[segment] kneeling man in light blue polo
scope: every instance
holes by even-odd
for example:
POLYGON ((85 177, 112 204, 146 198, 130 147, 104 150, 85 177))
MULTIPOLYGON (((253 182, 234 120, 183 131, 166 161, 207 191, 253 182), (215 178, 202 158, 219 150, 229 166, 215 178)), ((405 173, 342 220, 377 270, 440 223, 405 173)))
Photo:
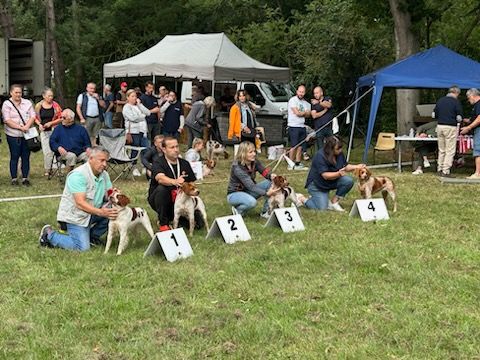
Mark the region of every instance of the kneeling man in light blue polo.
POLYGON ((87 162, 69 173, 62 196, 57 214, 58 223, 65 223, 67 233, 54 231, 50 225, 45 225, 42 229, 39 240, 41 246, 62 248, 80 251, 88 251, 91 243, 97 243, 102 235, 106 233, 109 219, 114 220, 118 214, 118 209, 103 207, 107 199, 107 191, 113 187, 108 174, 105 170, 109 154, 107 150, 100 146, 91 148, 87 162))

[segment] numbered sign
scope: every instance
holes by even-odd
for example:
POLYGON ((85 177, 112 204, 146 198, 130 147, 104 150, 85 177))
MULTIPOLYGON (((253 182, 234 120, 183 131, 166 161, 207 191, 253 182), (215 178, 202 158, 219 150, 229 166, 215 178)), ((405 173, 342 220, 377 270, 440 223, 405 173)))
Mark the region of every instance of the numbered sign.
POLYGON ((212 237, 221 236, 227 244, 232 244, 238 241, 246 241, 251 239, 250 235, 241 215, 232 215, 228 216, 216 218, 207 235, 206 238, 207 239, 212 237))
POLYGON ((156 233, 144 254, 144 257, 150 255, 154 255, 162 251, 166 259, 170 262, 189 257, 193 255, 193 252, 183 228, 177 228, 177 229, 156 233))
POLYGON ((271 226, 280 226, 283 232, 290 232, 301 231, 305 230, 303 223, 296 207, 292 206, 292 207, 276 209, 273 211, 270 217, 264 227, 271 226))
POLYGON ((356 216, 360 216, 363 221, 388 220, 389 216, 384 199, 382 198, 376 198, 374 199, 364 199, 356 200, 351 210, 350 215, 351 217, 356 216))
POLYGON ((194 173, 197 180, 202 180, 203 178, 203 165, 201 161, 192 161, 190 163, 192 170, 194 173))

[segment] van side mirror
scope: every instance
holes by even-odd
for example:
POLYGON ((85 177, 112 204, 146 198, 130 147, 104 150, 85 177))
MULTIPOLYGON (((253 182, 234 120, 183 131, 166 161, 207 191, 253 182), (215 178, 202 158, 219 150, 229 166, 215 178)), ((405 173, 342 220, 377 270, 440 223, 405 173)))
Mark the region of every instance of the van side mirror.
POLYGON ((255 104, 260 106, 264 106, 266 102, 264 98, 261 94, 256 94, 255 99, 255 104))

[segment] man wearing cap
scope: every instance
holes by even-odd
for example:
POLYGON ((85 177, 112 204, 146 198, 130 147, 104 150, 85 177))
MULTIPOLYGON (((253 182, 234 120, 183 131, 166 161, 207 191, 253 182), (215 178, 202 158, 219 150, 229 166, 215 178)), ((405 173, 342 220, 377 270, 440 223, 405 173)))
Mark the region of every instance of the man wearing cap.
POLYGON ((123 128, 124 124, 124 120, 122 112, 123 111, 123 107, 126 103, 126 98, 127 100, 126 94, 128 85, 127 82, 122 82, 120 85, 120 91, 116 94, 115 99, 115 112, 113 120, 113 127, 116 128, 123 128))
POLYGON ((76 112, 80 119, 80 123, 85 126, 89 135, 92 144, 96 144, 96 138, 104 120, 103 115, 103 110, 105 103, 96 92, 96 84, 92 82, 89 82, 86 87, 86 91, 80 94, 77 99, 76 112))

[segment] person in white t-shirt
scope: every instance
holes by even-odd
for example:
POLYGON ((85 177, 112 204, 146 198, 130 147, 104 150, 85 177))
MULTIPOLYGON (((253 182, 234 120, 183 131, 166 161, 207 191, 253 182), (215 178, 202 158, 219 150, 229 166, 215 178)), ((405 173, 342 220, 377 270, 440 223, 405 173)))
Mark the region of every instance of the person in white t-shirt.
POLYGON ((306 91, 304 84, 297 87, 296 95, 289 100, 288 105, 288 129, 291 148, 289 155, 290 159, 295 162, 295 167, 289 167, 289 170, 309 170, 301 162, 302 150, 302 146, 299 146, 294 149, 295 146, 305 140, 306 136, 305 118, 310 117, 311 105, 304 98, 306 91))

